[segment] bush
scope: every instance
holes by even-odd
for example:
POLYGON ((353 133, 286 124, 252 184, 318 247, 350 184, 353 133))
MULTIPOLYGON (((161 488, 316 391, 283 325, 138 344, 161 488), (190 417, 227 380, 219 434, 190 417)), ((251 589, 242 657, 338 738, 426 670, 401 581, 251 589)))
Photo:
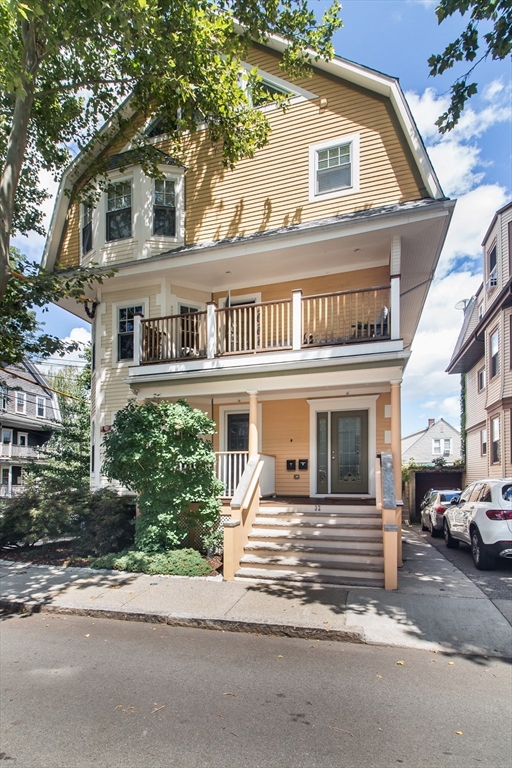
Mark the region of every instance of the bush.
POLYGON ((74 535, 77 529, 76 522, 73 518, 73 511, 81 502, 80 494, 71 492, 63 494, 56 493, 44 498, 36 483, 32 482, 22 494, 5 501, 0 519, 0 546, 6 546, 19 544, 31 546, 41 539, 55 538, 64 535, 74 535))
POLYGON ((79 531, 79 536, 76 546, 77 552, 87 555, 101 556, 111 552, 117 552, 125 550, 133 544, 135 511, 134 504, 111 489, 102 489, 97 491, 88 493, 77 511, 77 520, 79 531))
POLYGON ((112 552, 91 562, 90 567, 96 569, 106 569, 145 573, 152 575, 161 574, 187 576, 203 576, 209 574, 212 569, 195 549, 182 549, 150 554, 143 552, 130 550, 116 554, 112 552))

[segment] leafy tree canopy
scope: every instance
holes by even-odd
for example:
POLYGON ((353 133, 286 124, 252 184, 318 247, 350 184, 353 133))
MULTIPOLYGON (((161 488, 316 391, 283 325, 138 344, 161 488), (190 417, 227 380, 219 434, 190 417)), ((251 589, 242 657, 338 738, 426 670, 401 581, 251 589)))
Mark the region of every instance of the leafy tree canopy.
POLYGON ((0 305, 0 365, 4 366, 19 363, 25 358, 43 358, 76 350, 79 346, 74 342, 69 342, 44 332, 44 327, 37 321, 35 307, 44 307, 63 298, 73 298, 81 300, 87 287, 113 273, 101 274, 93 269, 79 270, 63 275, 48 274, 37 265, 30 261, 15 248, 10 248, 10 267, 12 275, 0 305))
POLYGON ((190 529, 200 521, 203 527, 213 528, 217 525, 220 507, 218 498, 224 485, 216 479, 214 471, 215 457, 211 441, 205 438, 216 431, 216 423, 200 410, 191 408, 184 400, 173 404, 167 401, 138 403, 131 401, 117 412, 111 430, 105 434, 103 471, 110 480, 117 480, 128 489, 137 492, 140 514, 136 522, 135 544, 143 551, 166 551, 182 543, 190 529))
POLYGON ((457 12, 463 15, 470 13, 469 22, 459 37, 447 46, 442 54, 433 55, 429 58, 430 74, 434 76, 442 74, 457 62, 474 62, 469 71, 457 79, 451 87, 451 100, 447 111, 440 116, 436 123, 441 134, 452 130, 458 122, 468 99, 477 93, 477 82, 470 82, 470 77, 477 64, 489 57, 494 60, 502 60, 511 54, 512 46, 512 0, 440 0, 436 13, 439 24, 457 12), (490 22, 490 29, 482 35, 479 34, 479 25, 483 22, 490 22))
POLYGON ((39 187, 39 172, 44 169, 58 175, 70 158, 70 150, 84 150, 104 121, 112 120, 112 132, 102 134, 106 143, 122 125, 122 110, 116 111, 121 100, 131 94, 130 108, 144 117, 156 113, 166 118, 177 144, 184 129, 195 127, 198 114, 204 119, 213 141, 220 145, 226 165, 249 156, 268 139, 268 122, 262 112, 252 109, 239 64, 251 40, 265 41, 269 34, 277 34, 289 42, 282 63, 293 76, 308 71, 308 48, 327 58, 332 57, 331 36, 340 25, 338 0, 334 0, 319 23, 307 0, 91 0, 0 0, 0 299, 9 279, 8 251, 10 234, 43 230, 40 205, 47 193, 39 187))

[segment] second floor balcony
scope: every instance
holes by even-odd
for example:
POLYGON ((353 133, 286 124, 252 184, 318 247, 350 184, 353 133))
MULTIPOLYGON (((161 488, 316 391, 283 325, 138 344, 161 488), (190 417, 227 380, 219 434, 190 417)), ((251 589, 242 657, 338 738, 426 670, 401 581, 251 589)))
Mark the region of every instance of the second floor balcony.
POLYGON ((398 308, 392 306, 393 299, 389 284, 376 287, 311 296, 303 296, 301 290, 293 291, 290 298, 260 303, 219 308, 212 302, 202 311, 149 319, 136 318, 134 333, 134 365, 142 366, 191 360, 219 358, 291 351, 300 351, 379 342, 399 338, 398 308))

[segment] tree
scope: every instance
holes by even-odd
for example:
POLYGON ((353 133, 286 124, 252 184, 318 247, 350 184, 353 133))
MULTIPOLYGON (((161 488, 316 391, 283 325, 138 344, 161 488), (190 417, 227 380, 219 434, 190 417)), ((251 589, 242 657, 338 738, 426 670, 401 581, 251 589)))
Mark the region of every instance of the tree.
POLYGON ((105 434, 103 471, 110 480, 117 480, 128 489, 137 493, 140 514, 136 521, 135 544, 139 549, 149 552, 167 551, 182 543, 191 529, 200 522, 203 528, 212 529, 217 525, 220 509, 219 497, 224 485, 216 479, 214 471, 215 457, 211 441, 205 438, 216 431, 216 423, 200 410, 191 408, 183 399, 174 404, 166 401, 138 403, 131 401, 122 409, 117 412, 111 430, 105 434))
POLYGON ((305 0, 174 0, 36 0, 0 0, 0 299, 11 275, 8 257, 11 233, 43 232, 40 205, 46 194, 39 186, 38 173, 44 169, 57 175, 70 159, 70 148, 82 150, 98 135, 98 127, 105 121, 111 121, 110 129, 100 134, 105 146, 135 113, 143 119, 156 112, 165 118, 178 152, 182 131, 195 128, 198 114, 204 118, 213 141, 221 146, 224 159, 228 165, 251 155, 268 140, 268 123, 264 114, 252 108, 246 85, 258 85, 255 72, 242 79, 240 61, 251 40, 265 41, 269 34, 277 34, 289 42, 282 62, 292 75, 306 72, 311 48, 326 59, 332 56, 331 36, 340 25, 338 0, 326 11, 320 24, 305 0), (118 104, 131 93, 129 103, 119 111, 118 104))
POLYGON ((458 12, 463 16, 470 11, 470 20, 466 27, 458 38, 447 46, 442 54, 433 55, 429 58, 430 74, 434 76, 442 74, 460 61, 475 62, 467 72, 456 80, 451 87, 451 98, 449 108, 435 121, 441 134, 453 129, 458 122, 467 100, 477 93, 477 82, 468 82, 475 67, 490 56, 494 60, 502 60, 511 54, 512 46, 512 0, 440 0, 436 10, 439 25, 447 18, 458 12), (483 35, 484 45, 482 50, 478 27, 482 21, 492 23, 491 29, 483 35), (479 50, 484 51, 477 60, 479 50))
POLYGON ((0 305, 0 325, 2 329, 0 336, 0 365, 4 366, 19 363, 26 357, 44 358, 56 353, 61 354, 79 349, 76 342, 67 341, 46 333, 36 318, 34 307, 44 307, 63 298, 74 298, 78 301, 82 300, 86 288, 96 282, 103 282, 104 277, 108 277, 112 272, 100 273, 93 269, 83 270, 79 269, 63 277, 53 274, 47 274, 40 267, 23 256, 18 249, 11 247, 10 252, 10 267, 12 275, 0 305))

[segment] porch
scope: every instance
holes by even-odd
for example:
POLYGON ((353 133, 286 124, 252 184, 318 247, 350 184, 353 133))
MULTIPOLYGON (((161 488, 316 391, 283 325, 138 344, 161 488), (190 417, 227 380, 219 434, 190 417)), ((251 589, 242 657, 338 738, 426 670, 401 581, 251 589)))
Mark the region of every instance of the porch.
POLYGON ((208 303, 206 311, 197 311, 156 318, 134 317, 134 367, 189 360, 208 359, 250 354, 309 350, 369 342, 387 341, 399 338, 399 320, 398 301, 391 295, 391 285, 382 285, 366 289, 345 291, 304 297, 301 290, 294 290, 291 297, 287 299, 219 308, 215 302, 208 303))

